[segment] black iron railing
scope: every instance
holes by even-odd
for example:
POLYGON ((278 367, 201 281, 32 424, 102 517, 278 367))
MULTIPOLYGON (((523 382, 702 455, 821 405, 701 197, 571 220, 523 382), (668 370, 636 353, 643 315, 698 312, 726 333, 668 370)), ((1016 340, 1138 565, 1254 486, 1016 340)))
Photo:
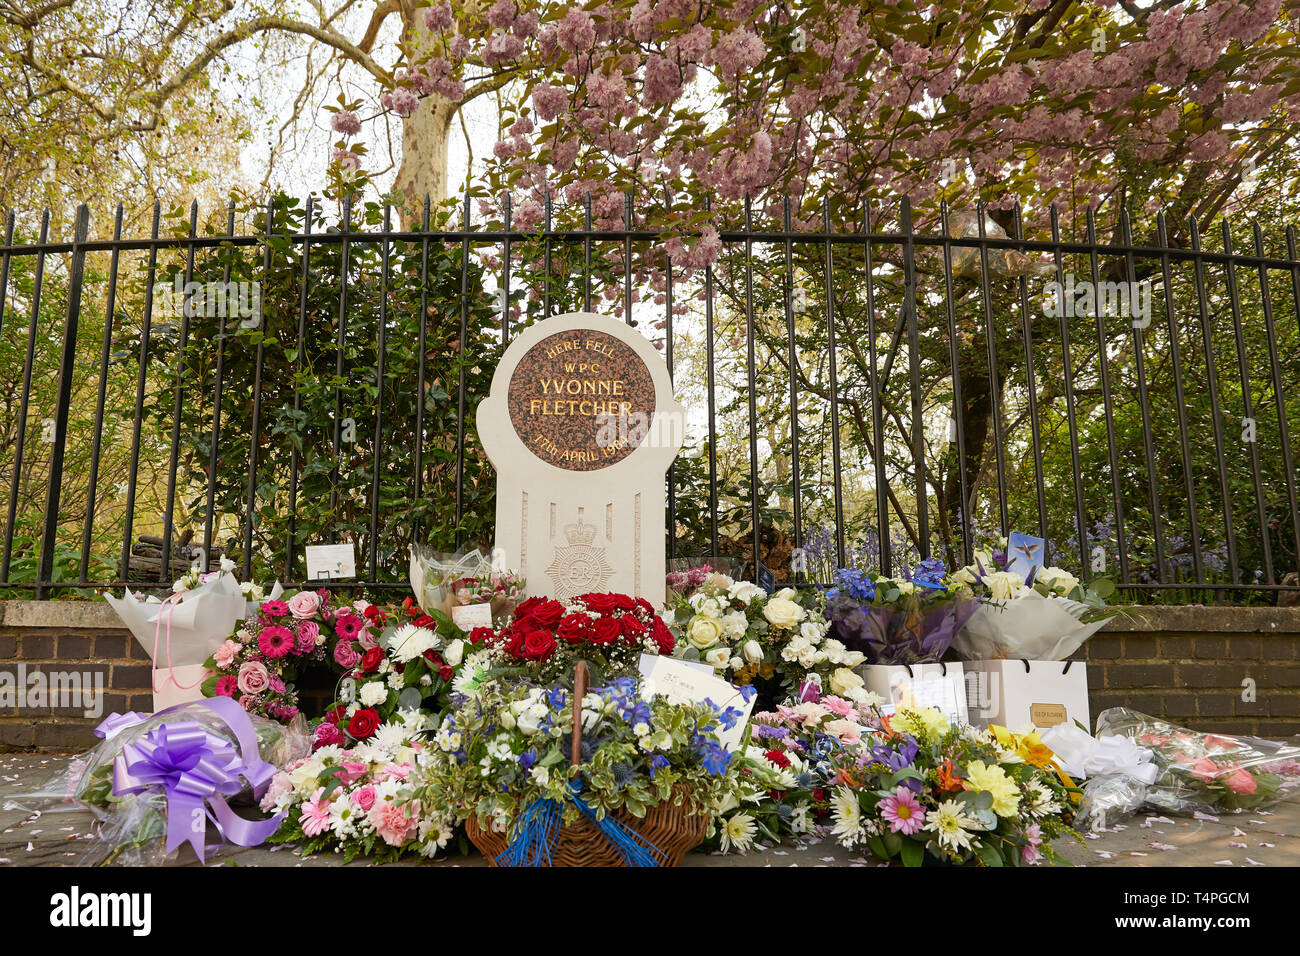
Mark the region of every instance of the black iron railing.
POLYGON ((504 346, 525 323, 570 310, 615 310, 659 343, 689 415, 690 445, 668 476, 670 558, 723 558, 777 581, 823 580, 834 567, 853 564, 895 573, 932 554, 960 564, 1013 529, 1047 537, 1051 559, 1086 578, 1107 573, 1144 600, 1261 600, 1294 586, 1300 531, 1288 398, 1300 372, 1300 269, 1294 228, 1254 223, 1244 252, 1226 221, 1215 249, 1204 247, 1197 224, 1156 217, 1138 230, 1124 211, 1105 243, 1090 211, 1064 230, 1055 209, 1027 236, 1018 211, 950 216, 945 208, 918 229, 906 200, 894 211, 825 204, 818 227, 792 228, 790 206, 759 218, 748 203, 718 235, 716 256, 695 259, 692 237, 637 223, 630 198, 621 229, 593 229, 590 202, 516 229, 508 201, 500 221, 474 226, 469 209, 423 208, 398 228, 388 206, 323 208, 283 198, 200 222, 198 209, 151 212, 147 238, 125 238, 121 206, 100 238, 81 206, 66 238, 51 238, 51 216, 5 218, 0 268, 0 494, 6 494, 0 594, 45 596, 95 588, 168 584, 188 563, 232 558, 243 576, 302 581, 304 544, 351 541, 358 550, 358 586, 403 587, 407 542, 451 549, 491 541, 492 473, 477 442, 472 415, 504 346))

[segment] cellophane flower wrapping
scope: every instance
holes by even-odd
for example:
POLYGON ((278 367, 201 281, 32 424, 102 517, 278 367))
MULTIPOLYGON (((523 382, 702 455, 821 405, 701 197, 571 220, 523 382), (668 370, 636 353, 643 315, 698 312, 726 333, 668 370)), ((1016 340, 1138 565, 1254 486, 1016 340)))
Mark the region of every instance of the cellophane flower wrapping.
MULTIPOLYGON (((113 764, 126 746, 142 741, 152 731, 166 723, 191 721, 238 748, 238 742, 224 720, 198 701, 174 707, 114 732, 93 748, 73 759, 69 767, 39 790, 13 795, 5 804, 44 814, 88 810, 94 815, 94 842, 76 863, 83 866, 110 864, 132 866, 164 865, 177 859, 178 853, 166 854, 167 798, 159 789, 121 795, 114 794, 113 764)), ((302 716, 287 724, 249 714, 255 730, 261 759, 278 767, 312 753, 312 739, 302 716)), ((247 788, 230 802, 233 807, 251 807, 240 814, 263 819, 254 802, 251 788, 247 788)), ((226 846, 213 850, 210 843, 221 838, 209 825, 209 860, 226 846)))
POLYGON ((958 632, 975 611, 978 603, 970 594, 947 586, 942 562, 930 560, 921 564, 905 578, 872 577, 864 572, 849 568, 839 569, 835 575, 835 586, 828 590, 826 614, 838 639, 850 650, 863 654, 867 665, 901 665, 939 661, 948 649, 958 632))
POLYGON ((1300 794, 1300 747, 1254 737, 1198 732, 1123 707, 1107 709, 1096 719, 1098 736, 1119 734, 1131 737, 1141 746, 1150 749, 1160 772, 1147 788, 1141 806, 1157 811, 1187 814, 1196 812, 1231 813, 1253 810, 1300 794))
POLYGON ((526 581, 518 575, 497 569, 479 550, 451 553, 435 552, 412 545, 410 552, 410 582, 417 601, 425 610, 436 609, 451 617, 455 607, 489 602, 494 623, 508 617, 526 595, 526 581))
POLYGON ((996 600, 982 602, 961 628, 953 642, 953 649, 965 660, 989 660, 1016 659, 1054 661, 1066 659, 1103 626, 1104 620, 1085 622, 1080 619, 1096 610, 1088 605, 1059 596, 1045 596, 1032 589, 1026 589, 1017 595, 1001 601, 996 600))

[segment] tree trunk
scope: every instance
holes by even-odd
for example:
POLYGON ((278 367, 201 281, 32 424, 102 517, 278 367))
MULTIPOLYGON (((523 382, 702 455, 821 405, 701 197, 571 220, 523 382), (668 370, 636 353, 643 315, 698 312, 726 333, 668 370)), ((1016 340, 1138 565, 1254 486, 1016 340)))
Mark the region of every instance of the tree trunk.
MULTIPOLYGON (((450 125, 460 104, 435 93, 422 97, 416 111, 402 121, 402 149, 401 160, 393 187, 405 197, 404 223, 407 229, 419 226, 425 197, 435 206, 448 197, 448 145, 450 125)), ((430 49, 428 34, 419 11, 404 4, 403 43, 408 50, 430 49)))

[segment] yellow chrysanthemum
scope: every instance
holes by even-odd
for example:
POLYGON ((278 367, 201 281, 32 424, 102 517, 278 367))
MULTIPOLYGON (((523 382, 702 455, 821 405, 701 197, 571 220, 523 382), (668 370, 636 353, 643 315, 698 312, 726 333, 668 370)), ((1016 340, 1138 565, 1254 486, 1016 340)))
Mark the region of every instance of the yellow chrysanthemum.
POLYGON ((999 765, 987 765, 976 760, 965 767, 967 789, 975 791, 987 791, 993 796, 992 810, 998 815, 1005 818, 1015 816, 1020 802, 1020 793, 1016 784, 999 765))
POLYGON ((950 725, 949 720, 937 709, 929 707, 908 707, 892 717, 890 726, 895 731, 910 734, 916 738, 936 739, 946 733, 950 725))

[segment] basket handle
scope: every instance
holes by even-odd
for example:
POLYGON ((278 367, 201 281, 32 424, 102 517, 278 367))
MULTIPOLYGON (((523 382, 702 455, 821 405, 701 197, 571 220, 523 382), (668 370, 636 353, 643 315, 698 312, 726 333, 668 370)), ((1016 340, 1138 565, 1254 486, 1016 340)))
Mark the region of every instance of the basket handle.
POLYGON ((575 667, 573 710, 573 726, 571 742, 571 766, 577 766, 581 765, 582 717, 582 702, 586 694, 588 682, 588 668, 585 661, 578 661, 575 667))

